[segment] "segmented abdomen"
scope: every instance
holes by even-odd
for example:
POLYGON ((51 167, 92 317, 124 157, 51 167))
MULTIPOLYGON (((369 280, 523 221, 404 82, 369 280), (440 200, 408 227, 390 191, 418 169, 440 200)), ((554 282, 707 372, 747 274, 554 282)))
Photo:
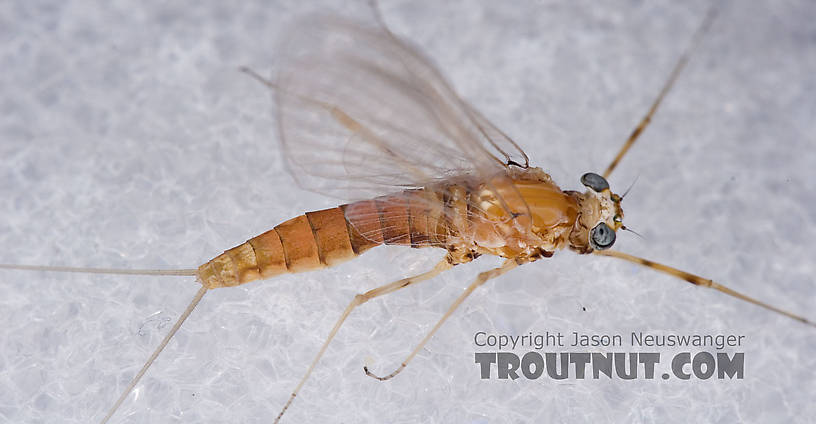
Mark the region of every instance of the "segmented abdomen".
POLYGON ((394 244, 415 247, 444 246, 451 233, 450 210, 457 211, 456 215, 467 214, 466 189, 456 186, 450 186, 441 194, 426 190, 413 190, 372 200, 361 201, 329 209, 307 213, 282 223, 271 230, 225 252, 198 268, 198 279, 205 287, 214 288, 237 285, 281 274, 307 271, 335 265, 353 258, 371 248, 381 244, 394 244))

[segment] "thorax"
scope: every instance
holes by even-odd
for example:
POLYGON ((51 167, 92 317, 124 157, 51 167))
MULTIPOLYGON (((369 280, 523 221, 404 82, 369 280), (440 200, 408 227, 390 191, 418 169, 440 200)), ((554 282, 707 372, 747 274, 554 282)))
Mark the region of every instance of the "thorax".
MULTIPOLYGON (((486 181, 469 181, 467 219, 458 220, 462 223, 467 223, 466 227, 459 225, 457 237, 453 237, 448 249, 456 261, 456 254, 471 256, 459 258, 463 261, 469 260, 474 254, 486 254, 516 259, 525 262, 552 255, 554 251, 568 246, 569 234, 575 223, 579 210, 579 194, 562 191, 545 172, 538 168, 514 169, 511 173, 499 175, 486 181)), ((458 190, 460 185, 452 185, 447 190, 458 190)))

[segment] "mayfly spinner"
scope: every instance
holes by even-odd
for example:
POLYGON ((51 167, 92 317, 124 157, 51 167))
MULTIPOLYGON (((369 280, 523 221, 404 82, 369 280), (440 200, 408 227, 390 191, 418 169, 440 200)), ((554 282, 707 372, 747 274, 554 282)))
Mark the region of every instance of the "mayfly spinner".
MULTIPOLYGON (((338 18, 315 18, 292 33, 280 58, 280 71, 275 81, 267 81, 250 70, 245 71, 273 90, 276 98, 280 141, 292 175, 302 187, 348 199, 351 203, 295 217, 193 269, 165 271, 123 270, 5 265, 1 268, 85 272, 195 276, 202 286, 191 303, 103 419, 107 423, 202 298, 211 289, 234 286, 287 273, 316 270, 347 261, 380 244, 439 248, 448 251, 443 260, 426 272, 387 284, 355 296, 344 310, 275 421, 281 420, 350 313, 365 302, 432 278, 449 269, 488 254, 506 259, 502 266, 479 274, 395 370, 382 375, 365 368, 366 375, 382 381, 398 375, 470 294, 480 286, 518 266, 551 256, 558 250, 568 249, 580 254, 597 254, 622 259, 716 290, 813 326, 812 322, 749 297, 706 278, 613 250, 617 231, 624 229, 623 196, 612 192, 606 180, 643 131, 688 61, 690 49, 682 55, 652 106, 603 174, 588 172, 579 178, 587 191, 562 191, 542 169, 531 166, 525 151, 457 95, 425 56, 393 35, 385 25, 370 26, 338 18)), ((690 45, 696 46, 714 16, 709 13, 690 45)))

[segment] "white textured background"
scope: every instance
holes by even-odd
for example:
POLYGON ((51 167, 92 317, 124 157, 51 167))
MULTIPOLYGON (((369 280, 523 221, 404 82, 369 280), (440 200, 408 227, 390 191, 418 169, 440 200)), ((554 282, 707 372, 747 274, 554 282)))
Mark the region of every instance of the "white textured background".
MULTIPOLYGON (((333 206, 335 202, 296 188, 281 168, 268 92, 235 69, 247 64, 269 73, 274 69, 276 35, 295 15, 327 7, 284 2, 201 3, 149 2, 16 1, 0 4, 0 262, 83 266, 192 267, 298 213, 333 206)), ((565 253, 514 271, 474 294, 400 377, 382 384, 363 375, 366 360, 379 372, 391 372, 478 271, 498 262, 486 258, 429 283, 371 302, 354 313, 286 417, 288 422, 508 423, 513 422, 809 422, 816 414, 816 329, 629 264, 565 253), (471 335, 478 330, 516 334, 543 331, 721 333, 746 334, 744 381, 479 380, 471 335)), ((816 11, 813 1, 728 3, 659 115, 610 182, 619 193, 639 174, 640 180, 624 203, 628 225, 645 235, 645 241, 621 232, 616 248, 708 276, 769 302, 816 319, 813 246, 816 235, 816 11)), ((427 51, 462 94, 523 145, 533 159, 566 188, 576 189, 582 172, 602 170, 648 106, 707 9, 705 2, 514 2, 512 6, 470 2, 383 2, 384 15, 395 31, 427 51)), ((210 292, 115 418, 113 422, 268 422, 277 413, 340 312, 355 293, 430 267, 440 253, 382 247, 338 268, 210 292)), ((108 409, 199 287, 190 278, 93 276, 1 271, 0 284, 0 422, 96 422, 108 409)))

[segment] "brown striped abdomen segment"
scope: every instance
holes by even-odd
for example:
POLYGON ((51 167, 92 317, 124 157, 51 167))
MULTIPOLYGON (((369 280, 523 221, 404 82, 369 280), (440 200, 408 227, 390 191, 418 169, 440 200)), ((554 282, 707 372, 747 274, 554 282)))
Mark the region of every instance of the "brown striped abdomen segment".
POLYGON ((208 288, 235 286, 262 278, 266 278, 285 273, 293 273, 307 271, 334 265, 355 257, 348 226, 341 207, 307 213, 282 223, 271 230, 225 252, 198 268, 198 280, 208 288))
MULTIPOLYGON (((458 212, 453 203, 439 198, 437 193, 429 190, 410 190, 397 194, 341 206, 345 213, 351 238, 352 249, 358 255, 369 249, 380 244, 409 246, 413 247, 444 246, 448 239, 450 224, 447 219, 451 211, 458 212)), ((466 215, 467 209, 465 204, 463 211, 466 215)))

